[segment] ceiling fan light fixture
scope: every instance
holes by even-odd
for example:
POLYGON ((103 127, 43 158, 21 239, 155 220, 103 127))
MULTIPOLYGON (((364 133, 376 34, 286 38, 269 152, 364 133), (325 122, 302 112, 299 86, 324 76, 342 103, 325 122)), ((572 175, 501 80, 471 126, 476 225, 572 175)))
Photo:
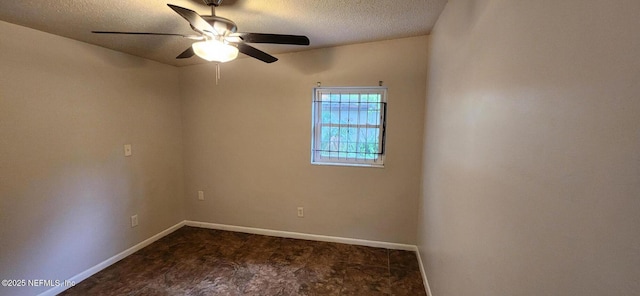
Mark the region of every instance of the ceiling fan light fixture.
POLYGON ((191 45, 196 55, 208 61, 216 61, 222 63, 227 62, 233 60, 237 57, 238 53, 238 48, 228 44, 226 44, 217 40, 209 40, 205 41, 195 42, 191 45))
POLYGON ((190 58, 196 55, 205 60, 221 63, 235 59, 240 51, 246 55, 267 63, 273 63, 279 59, 246 43, 260 43, 294 45, 311 45, 308 37, 301 35, 293 35, 262 33, 237 32, 237 27, 233 21, 222 17, 216 16, 214 8, 224 0, 203 0, 206 4, 211 6, 212 12, 210 16, 202 16, 192 10, 171 4, 166 5, 188 22, 197 35, 187 35, 172 33, 105 31, 92 31, 92 33, 101 34, 153 35, 160 36, 176 36, 199 41, 194 43, 175 58, 182 59, 190 58))

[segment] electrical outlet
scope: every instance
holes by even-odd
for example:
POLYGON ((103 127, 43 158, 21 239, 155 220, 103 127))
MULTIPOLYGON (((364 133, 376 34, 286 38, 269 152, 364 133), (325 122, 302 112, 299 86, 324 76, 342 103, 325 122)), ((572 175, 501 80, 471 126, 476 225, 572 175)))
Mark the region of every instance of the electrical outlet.
POLYGON ((132 154, 132 145, 130 144, 125 144, 124 147, 124 155, 127 156, 131 156, 132 154))
POLYGON ((131 215, 131 227, 135 227, 138 226, 138 217, 137 215, 133 215, 132 217, 131 215))
POLYGON ((304 218, 304 211, 303 207, 298 207, 297 210, 297 216, 302 218, 303 216, 304 218))
POLYGON ((204 200, 204 191, 198 191, 198 199, 200 200, 204 200))

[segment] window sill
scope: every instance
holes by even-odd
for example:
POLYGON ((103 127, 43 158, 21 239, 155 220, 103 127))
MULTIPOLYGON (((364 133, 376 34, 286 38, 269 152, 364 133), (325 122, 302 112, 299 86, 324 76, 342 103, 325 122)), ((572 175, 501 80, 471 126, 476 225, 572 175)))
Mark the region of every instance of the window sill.
POLYGON ((311 162, 312 165, 327 166, 338 166, 353 167, 374 168, 384 168, 384 164, 358 164, 350 163, 330 162, 311 162))

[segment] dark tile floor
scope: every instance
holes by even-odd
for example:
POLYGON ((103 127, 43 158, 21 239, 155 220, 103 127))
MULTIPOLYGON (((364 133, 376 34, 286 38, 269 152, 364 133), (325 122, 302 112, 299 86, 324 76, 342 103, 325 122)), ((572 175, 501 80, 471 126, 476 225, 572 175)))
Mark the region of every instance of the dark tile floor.
POLYGON ((183 227, 178 230, 83 281, 60 295, 269 295, 426 295, 415 252, 331 243, 282 238, 190 227, 183 227))

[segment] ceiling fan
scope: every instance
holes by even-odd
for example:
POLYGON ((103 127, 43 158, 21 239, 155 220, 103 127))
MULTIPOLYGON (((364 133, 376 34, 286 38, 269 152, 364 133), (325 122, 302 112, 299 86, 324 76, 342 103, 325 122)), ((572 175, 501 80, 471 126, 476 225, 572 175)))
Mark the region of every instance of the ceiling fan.
POLYGON ((196 55, 208 61, 225 62, 230 61, 236 58, 239 52, 260 60, 267 63, 277 62, 277 58, 246 43, 263 43, 278 44, 301 45, 309 45, 310 41, 306 36, 292 35, 237 32, 237 26, 233 21, 215 15, 215 7, 219 6, 223 0, 203 0, 205 4, 211 7, 211 16, 201 16, 192 10, 170 4, 166 4, 173 10, 189 22, 190 26, 198 34, 194 35, 188 35, 169 33, 133 32, 103 31, 92 31, 92 33, 101 34, 118 34, 151 35, 178 36, 198 41, 175 58, 180 59, 189 58, 196 55))

